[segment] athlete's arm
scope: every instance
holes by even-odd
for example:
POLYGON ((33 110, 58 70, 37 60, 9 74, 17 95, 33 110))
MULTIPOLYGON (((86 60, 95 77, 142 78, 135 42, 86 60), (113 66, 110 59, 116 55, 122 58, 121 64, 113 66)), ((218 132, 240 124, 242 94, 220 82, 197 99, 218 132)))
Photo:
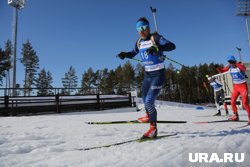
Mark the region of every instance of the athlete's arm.
POLYGON ((134 49, 128 52, 126 52, 126 57, 128 58, 132 58, 136 56, 137 53, 138 55, 139 50, 137 46, 137 41, 134 48, 134 49))
POLYGON ((219 67, 215 69, 220 73, 221 73, 225 72, 229 70, 229 65, 225 66, 227 67, 221 68, 219 67))
POLYGON ((241 70, 239 71, 244 71, 242 72, 246 71, 246 67, 241 63, 236 63, 235 65, 241 70))
POLYGON ((157 34, 155 35, 154 36, 155 42, 159 49, 159 50, 164 51, 172 51, 172 50, 176 49, 176 48, 175 44, 168 40, 167 40, 162 36, 158 34, 157 34))

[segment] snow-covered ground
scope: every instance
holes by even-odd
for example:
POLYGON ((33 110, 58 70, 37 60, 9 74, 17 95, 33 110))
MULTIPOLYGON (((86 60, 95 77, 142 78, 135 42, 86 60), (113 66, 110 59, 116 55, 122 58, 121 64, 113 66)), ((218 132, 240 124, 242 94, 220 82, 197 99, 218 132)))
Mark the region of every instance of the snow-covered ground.
MULTIPOLYGON (((111 147, 85 151, 79 151, 75 149, 85 148, 109 144, 137 138, 141 136, 148 128, 149 124, 124 124, 102 125, 91 125, 84 123, 90 121, 100 121, 133 120, 145 114, 143 111, 137 112, 135 108, 130 108, 109 110, 92 112, 78 112, 63 114, 33 116, 11 117, 0 117, 0 167, 74 167, 118 167, 122 166, 139 167, 144 166, 148 167, 191 166, 249 166, 250 148, 250 131, 249 127, 238 129, 234 128, 247 123, 233 123, 195 124, 192 122, 199 121, 217 120, 228 119, 225 117, 208 117, 217 111, 212 108, 206 108, 203 110, 197 110, 195 106, 175 105, 170 105, 163 103, 158 103, 158 120, 164 120, 189 121, 185 124, 158 124, 158 135, 178 132, 177 136, 158 140, 139 143, 135 142, 111 147), (209 153, 207 158, 211 163, 205 163, 204 158, 202 163, 196 162, 192 163, 188 162, 190 154, 195 161, 195 154, 198 153, 209 153), (227 159, 227 162, 216 163, 216 160, 224 158, 225 153, 232 153, 234 161, 237 155, 239 155, 238 160, 243 158, 240 153, 244 153, 244 162, 232 162, 227 159), (212 153, 217 153, 218 157, 214 156, 212 153)), ((246 111, 240 110, 240 119, 247 120, 246 111)))

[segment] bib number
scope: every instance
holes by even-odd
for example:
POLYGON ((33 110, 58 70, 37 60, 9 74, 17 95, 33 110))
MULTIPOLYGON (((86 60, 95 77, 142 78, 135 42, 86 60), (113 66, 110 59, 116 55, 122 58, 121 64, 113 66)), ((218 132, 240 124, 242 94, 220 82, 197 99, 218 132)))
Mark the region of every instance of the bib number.
POLYGON ((143 51, 142 53, 141 51, 141 55, 142 59, 148 59, 148 55, 147 51, 143 51))

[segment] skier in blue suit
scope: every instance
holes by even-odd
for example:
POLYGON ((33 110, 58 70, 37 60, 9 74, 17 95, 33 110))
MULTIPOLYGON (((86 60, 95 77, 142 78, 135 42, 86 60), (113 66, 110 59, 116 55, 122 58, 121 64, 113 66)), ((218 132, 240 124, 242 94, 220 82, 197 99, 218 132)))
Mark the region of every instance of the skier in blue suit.
POLYGON ((138 119, 138 121, 143 122, 149 122, 150 126, 149 130, 145 133, 144 132, 143 138, 153 138, 157 136, 157 112, 154 104, 157 96, 162 88, 163 84, 165 80, 165 69, 163 51, 171 51, 176 48, 175 44, 167 40, 162 36, 157 33, 150 33, 150 28, 149 23, 147 19, 143 17, 139 19, 136 23, 136 28, 138 32, 140 37, 137 41, 133 50, 129 52, 122 52, 117 55, 122 59, 127 58, 132 58, 138 54, 140 54, 145 71, 144 78, 142 85, 142 96, 146 111, 146 115, 138 119))
POLYGON ((212 88, 213 88, 215 95, 215 104, 218 111, 214 116, 221 116, 220 105, 224 104, 224 108, 226 112, 226 115, 229 115, 228 108, 227 109, 227 104, 225 102, 225 94, 222 83, 214 77, 208 77, 208 81, 212 88))

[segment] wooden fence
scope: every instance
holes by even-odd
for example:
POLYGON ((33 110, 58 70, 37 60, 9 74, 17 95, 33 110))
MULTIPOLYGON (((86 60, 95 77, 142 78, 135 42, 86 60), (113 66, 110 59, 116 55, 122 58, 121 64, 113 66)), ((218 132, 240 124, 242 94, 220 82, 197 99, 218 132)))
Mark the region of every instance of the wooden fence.
MULTIPOLYGON (((131 107, 136 105, 132 96, 130 92, 124 93, 119 95, 117 94, 100 94, 99 91, 92 91, 95 93, 89 94, 81 94, 65 95, 61 93, 57 89, 55 94, 46 96, 39 96, 35 95, 31 96, 11 96, 7 94, 2 92, 3 95, 0 95, 0 115, 4 116, 27 115, 32 114, 51 113, 49 112, 55 113, 59 113, 67 111, 76 111, 97 110, 101 110, 113 108, 126 107, 131 107)), ((0 89, 1 94, 1 90, 5 92, 10 92, 4 89, 0 89)))

